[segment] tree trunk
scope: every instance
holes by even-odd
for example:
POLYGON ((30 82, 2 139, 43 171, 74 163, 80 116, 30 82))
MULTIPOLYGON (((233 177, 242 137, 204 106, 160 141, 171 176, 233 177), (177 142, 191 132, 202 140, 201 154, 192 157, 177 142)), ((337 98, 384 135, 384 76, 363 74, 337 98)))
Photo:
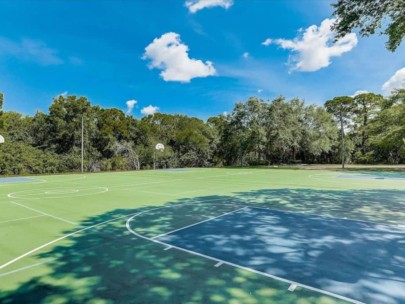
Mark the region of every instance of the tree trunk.
POLYGON ((342 165, 342 169, 346 168, 345 167, 345 150, 344 137, 344 133, 343 120, 341 117, 340 121, 341 125, 341 153, 342 165))

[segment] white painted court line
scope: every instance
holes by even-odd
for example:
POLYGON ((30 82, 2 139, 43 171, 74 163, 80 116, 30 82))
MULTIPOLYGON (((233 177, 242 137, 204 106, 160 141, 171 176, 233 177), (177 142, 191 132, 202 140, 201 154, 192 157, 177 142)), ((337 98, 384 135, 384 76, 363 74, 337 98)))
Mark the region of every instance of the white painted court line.
POLYGON ((172 246, 169 246, 165 248, 164 251, 165 251, 169 250, 173 248, 172 246))
POLYGON ((94 228, 105 224, 125 218, 138 214, 140 213, 138 212, 139 213, 134 213, 122 216, 109 220, 96 224, 83 228, 71 233, 65 235, 61 237, 49 242, 31 250, 20 256, 2 265, 0 265, 0 270, 36 252, 53 244, 65 239, 69 237, 83 232, 94 228))
POLYGON ((33 211, 49 217, 65 222, 73 225, 77 225, 77 223, 61 218, 50 214, 39 210, 37 209, 32 208, 19 203, 13 202, 15 201, 10 201, 10 203, 14 204, 19 206, 33 211))
POLYGON ((61 190, 70 190, 68 191, 74 190, 78 192, 76 192, 66 196, 61 195, 55 196, 48 196, 46 192, 47 189, 40 189, 44 191, 41 192, 34 192, 36 190, 27 190, 10 193, 7 196, 12 199, 25 199, 23 200, 29 199, 33 200, 44 199, 52 199, 69 198, 73 198, 92 195, 96 195, 104 193, 109 191, 109 187, 92 186, 94 187, 90 187, 75 189, 58 189, 61 190), (80 193, 81 192, 89 190, 94 190, 94 189, 98 190, 98 192, 88 193, 80 193), (23 194, 32 191, 33 193, 23 194))
POLYGON ((360 301, 343 296, 324 290, 318 288, 303 284, 290 280, 267 273, 259 271, 254 269, 230 262, 213 257, 180 247, 160 241, 154 238, 150 238, 140 234, 135 231, 131 228, 131 221, 141 214, 152 211, 150 210, 146 210, 134 215, 127 220, 126 225, 128 231, 133 234, 143 239, 162 245, 166 247, 170 246, 178 250, 194 255, 198 256, 224 264, 240 269, 274 279, 283 282, 296 285, 297 286, 323 294, 355 304, 366 304, 360 301))
POLYGON ((291 284, 288 289, 288 291, 293 292, 294 292, 297 287, 297 285, 295 284, 291 284))
POLYGON ((222 262, 219 262, 213 266, 216 267, 217 267, 217 268, 221 266, 223 263, 222 262))
POLYGON ((202 221, 177 229, 174 230, 154 237, 152 237, 152 239, 156 239, 160 237, 174 233, 197 225, 213 220, 230 214, 235 213, 244 209, 249 208, 247 207, 243 207, 238 209, 219 215, 219 216, 212 217, 202 221))
POLYGON ((0 222, 0 224, 10 223, 13 222, 26 220, 36 218, 43 217, 46 215, 36 215, 38 216, 33 216, 21 218, 12 220, 4 221, 0 222))
POLYGON ((0 277, 2 277, 10 275, 16 273, 39 266, 44 264, 55 259, 51 259, 41 262, 26 266, 15 270, 3 273, 0 273, 0 277))

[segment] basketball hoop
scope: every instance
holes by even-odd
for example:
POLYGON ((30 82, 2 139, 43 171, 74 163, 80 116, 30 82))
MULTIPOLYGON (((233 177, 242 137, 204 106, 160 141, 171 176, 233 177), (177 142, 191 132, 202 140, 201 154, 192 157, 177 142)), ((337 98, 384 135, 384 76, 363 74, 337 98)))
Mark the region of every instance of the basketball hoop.
POLYGON ((5 141, 4 137, 1 135, 0 136, 0 144, 3 144, 5 141))
POLYGON ((158 143, 155 148, 157 148, 155 149, 161 152, 163 152, 164 148, 164 145, 160 143, 158 143))
MULTIPOLYGON (((163 152, 164 150, 164 145, 160 143, 158 143, 157 145, 156 143, 155 149, 160 152, 163 152)), ((154 150, 153 155, 153 168, 155 171, 156 167, 156 153, 154 150)))

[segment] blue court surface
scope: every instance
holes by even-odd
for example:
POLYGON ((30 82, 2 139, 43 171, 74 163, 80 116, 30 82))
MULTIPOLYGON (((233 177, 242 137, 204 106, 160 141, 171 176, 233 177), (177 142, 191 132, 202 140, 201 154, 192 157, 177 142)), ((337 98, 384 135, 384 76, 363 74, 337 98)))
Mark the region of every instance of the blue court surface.
POLYGON ((392 226, 366 222, 285 212, 259 208, 248 207, 229 214, 155 238, 158 241, 213 258, 272 275, 362 302, 369 303, 405 303, 405 226, 392 226))
POLYGON ((337 176, 338 178, 355 179, 373 179, 390 180, 394 180, 398 181, 402 180, 405 181, 405 172, 374 172, 370 171, 372 172, 364 172, 348 173, 340 174, 337 176))
POLYGON ((0 184, 16 183, 20 183, 35 182, 40 181, 37 179, 26 177, 6 177, 4 178, 0 178, 0 184))

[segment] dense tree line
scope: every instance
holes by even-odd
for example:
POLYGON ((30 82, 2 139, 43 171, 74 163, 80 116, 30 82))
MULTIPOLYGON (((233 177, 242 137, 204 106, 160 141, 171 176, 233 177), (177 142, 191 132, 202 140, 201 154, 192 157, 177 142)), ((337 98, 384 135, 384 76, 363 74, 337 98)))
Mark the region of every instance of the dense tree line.
POLYGON ((0 132, 7 140, 0 147, 0 174, 16 174, 70 172, 80 170, 81 160, 82 122, 84 126, 84 166, 86 171, 135 170, 152 168, 155 160, 158 168, 187 167, 229 166, 265 165, 300 163, 339 163, 343 157, 345 162, 364 163, 387 163, 396 164, 405 162, 405 148, 403 140, 405 136, 405 89, 395 91, 389 98, 370 93, 362 94, 353 97, 343 96, 327 101, 324 106, 307 105, 300 99, 285 100, 282 96, 269 102, 253 97, 245 102, 236 103, 232 112, 203 120, 183 115, 158 113, 137 119, 118 109, 106 109, 93 105, 85 97, 61 96, 53 100, 48 113, 38 112, 33 116, 25 116, 12 111, 1 112, 4 96, 0 93, 0 132), (157 142, 165 144, 166 149, 162 152, 154 150, 157 142))

